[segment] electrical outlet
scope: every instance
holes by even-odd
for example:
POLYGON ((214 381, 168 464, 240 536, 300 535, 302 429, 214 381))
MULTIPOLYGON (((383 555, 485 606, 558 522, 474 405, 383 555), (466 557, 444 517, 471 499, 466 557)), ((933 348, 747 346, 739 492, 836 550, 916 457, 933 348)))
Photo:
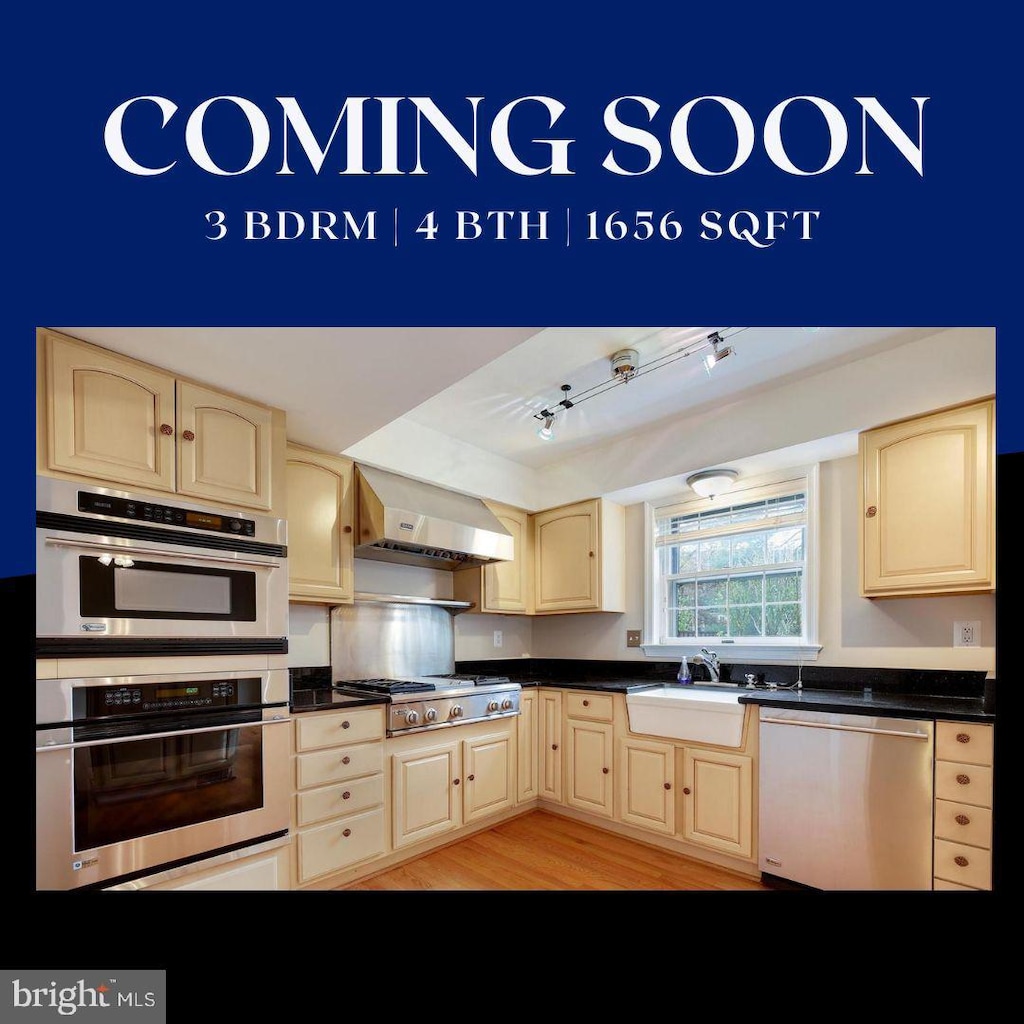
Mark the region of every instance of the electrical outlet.
POLYGON ((976 620, 963 620, 954 622, 954 632, 953 647, 980 647, 980 638, 981 622, 976 620))
POLYGON ((503 634, 501 630, 493 630, 493 647, 498 648, 502 647, 503 641, 503 634))
POLYGON ((641 646, 641 630, 631 630, 627 629, 626 634, 626 644, 627 648, 637 648, 641 646))

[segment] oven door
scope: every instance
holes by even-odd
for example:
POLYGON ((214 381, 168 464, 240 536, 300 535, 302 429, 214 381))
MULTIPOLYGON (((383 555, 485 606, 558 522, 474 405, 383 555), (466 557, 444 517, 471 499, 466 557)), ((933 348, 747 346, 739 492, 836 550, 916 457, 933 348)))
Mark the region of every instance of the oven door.
MULTIPOLYGON (((225 639, 227 648, 241 654, 241 644, 248 641, 253 653, 270 652, 274 644, 286 651, 287 623, 287 558, 270 555, 167 545, 155 542, 37 528, 37 639, 58 642, 36 644, 41 654, 70 656, 82 653, 83 646, 110 647, 103 639, 154 641, 165 638, 225 639)), ((145 653, 144 647, 128 653, 145 653)))
POLYGON ((286 707, 193 713, 163 719, 145 732, 126 732, 124 723, 90 729, 64 727, 37 731, 36 812, 37 889, 66 890, 152 870, 288 832, 289 824, 288 762, 291 751, 286 707), (79 740, 74 733, 95 737, 79 740))

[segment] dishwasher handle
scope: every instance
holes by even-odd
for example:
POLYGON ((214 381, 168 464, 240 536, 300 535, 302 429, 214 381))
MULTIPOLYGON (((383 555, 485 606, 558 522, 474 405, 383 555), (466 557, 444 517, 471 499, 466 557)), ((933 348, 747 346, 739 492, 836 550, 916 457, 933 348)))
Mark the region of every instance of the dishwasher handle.
POLYGON ((773 724, 818 729, 824 729, 845 732, 860 733, 918 740, 928 740, 930 737, 928 732, 893 730, 819 722, 774 718, 765 716, 760 718, 761 723, 773 724))

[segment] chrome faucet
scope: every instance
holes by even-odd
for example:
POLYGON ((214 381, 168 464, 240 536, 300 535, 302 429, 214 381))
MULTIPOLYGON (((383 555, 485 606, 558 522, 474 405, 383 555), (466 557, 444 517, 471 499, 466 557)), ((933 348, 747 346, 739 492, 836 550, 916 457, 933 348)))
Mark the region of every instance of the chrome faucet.
POLYGON ((709 652, 706 648, 701 648, 701 661, 706 666, 712 682, 720 682, 720 669, 718 655, 713 652, 709 652))

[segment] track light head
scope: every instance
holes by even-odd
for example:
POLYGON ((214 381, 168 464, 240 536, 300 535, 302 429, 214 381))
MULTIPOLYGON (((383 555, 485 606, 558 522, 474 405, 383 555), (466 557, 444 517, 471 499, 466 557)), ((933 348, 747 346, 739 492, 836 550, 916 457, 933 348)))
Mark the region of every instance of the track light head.
POLYGON ((553 439, 554 435, 552 428, 554 420, 554 415, 549 413, 544 416, 544 422, 543 426, 539 427, 537 431, 537 436, 543 440, 549 440, 553 439))

